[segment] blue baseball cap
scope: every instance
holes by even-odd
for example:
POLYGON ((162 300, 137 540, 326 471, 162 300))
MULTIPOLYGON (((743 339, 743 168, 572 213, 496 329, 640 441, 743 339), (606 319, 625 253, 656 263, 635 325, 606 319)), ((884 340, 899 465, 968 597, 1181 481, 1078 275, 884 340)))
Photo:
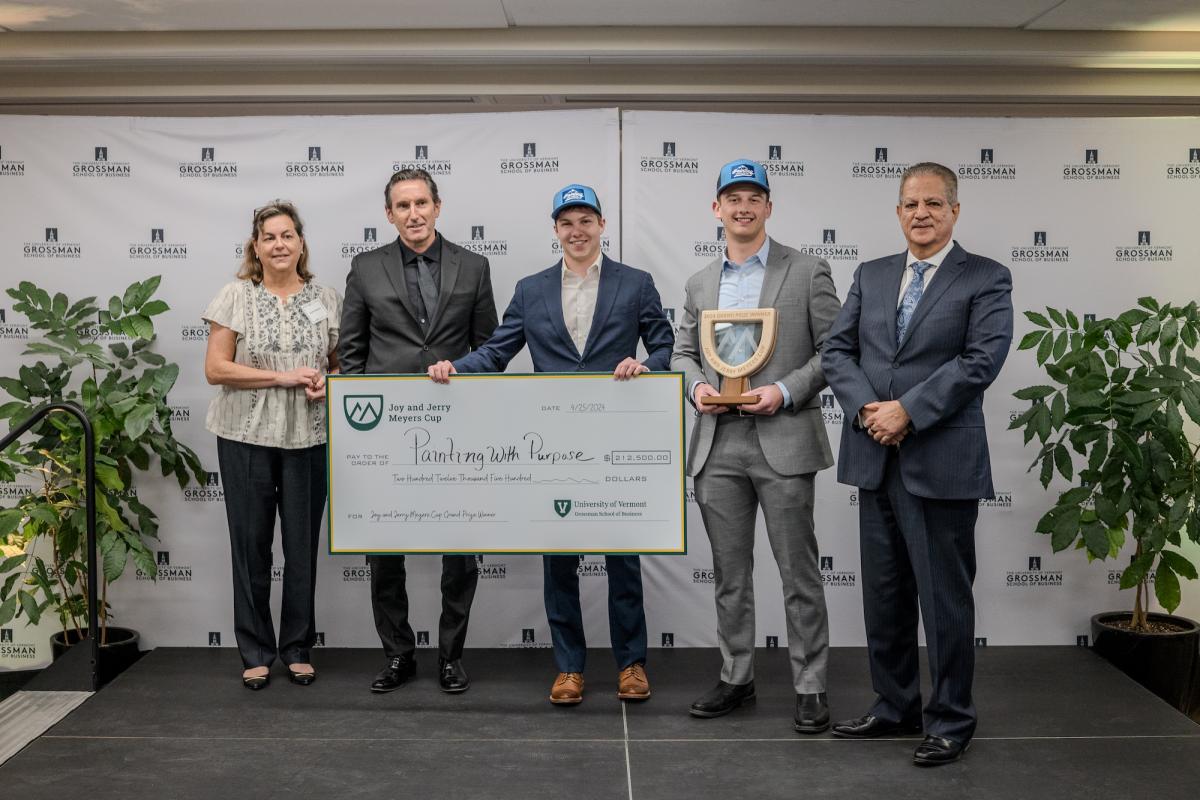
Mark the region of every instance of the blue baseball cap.
POLYGON ((602 216, 601 206, 596 193, 591 187, 579 184, 570 184, 554 194, 552 213, 552 219, 556 220, 562 211, 572 207, 582 206, 590 208, 602 216))
POLYGON ((755 185, 770 193, 770 188, 765 168, 758 162, 747 159, 739 159, 726 164, 721 168, 717 182, 717 195, 732 185, 746 183, 755 185))

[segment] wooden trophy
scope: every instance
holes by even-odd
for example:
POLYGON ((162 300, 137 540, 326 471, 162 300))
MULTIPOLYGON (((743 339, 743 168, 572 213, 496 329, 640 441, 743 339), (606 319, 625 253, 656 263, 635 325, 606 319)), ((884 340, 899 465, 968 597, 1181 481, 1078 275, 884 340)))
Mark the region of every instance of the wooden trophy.
POLYGON ((705 405, 721 405, 734 406, 757 403, 759 398, 745 393, 749 388, 749 377, 759 371, 772 355, 776 340, 778 317, 776 308, 759 308, 755 309, 702 310, 700 322, 700 340, 705 359, 721 376, 720 395, 703 397, 700 402, 705 405))

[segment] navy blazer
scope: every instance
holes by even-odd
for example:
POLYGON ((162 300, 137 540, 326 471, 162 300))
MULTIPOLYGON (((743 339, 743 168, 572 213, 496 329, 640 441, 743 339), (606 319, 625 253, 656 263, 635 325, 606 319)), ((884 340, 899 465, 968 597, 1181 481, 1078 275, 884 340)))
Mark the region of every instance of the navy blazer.
POLYGON ((536 372, 611 372, 626 357, 636 357, 639 338, 645 345, 648 355, 643 363, 652 371, 667 370, 674 341, 673 332, 650 274, 614 261, 605 256, 602 261, 594 316, 584 351, 579 352, 565 325, 562 306, 562 262, 520 280, 500 325, 488 341, 452 364, 461 373, 502 372, 527 343, 536 372))
POLYGON ((896 310, 907 253, 864 262, 856 269, 852 288, 822 348, 822 368, 845 413, 838 464, 838 481, 865 489, 877 489, 882 482, 888 451, 857 424, 857 414, 864 404, 879 400, 899 400, 911 418, 912 429, 897 448, 903 485, 914 495, 934 499, 970 499, 994 496, 983 410, 984 390, 995 380, 1009 352, 1013 330, 1010 271, 996 261, 969 253, 955 243, 917 304, 904 341, 896 343, 896 310))

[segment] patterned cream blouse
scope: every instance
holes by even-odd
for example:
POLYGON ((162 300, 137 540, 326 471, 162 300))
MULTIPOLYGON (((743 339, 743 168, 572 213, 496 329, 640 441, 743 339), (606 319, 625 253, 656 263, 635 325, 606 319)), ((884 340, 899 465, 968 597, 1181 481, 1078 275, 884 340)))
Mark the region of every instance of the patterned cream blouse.
MULTIPOLYGON (((235 280, 221 289, 203 314, 203 319, 231 329, 237 334, 234 362, 265 370, 284 371, 305 366, 327 371, 329 354, 338 342, 342 301, 336 290, 310 282, 285 302, 251 280, 235 280)), ((219 437, 245 443, 290 449, 310 447, 326 443, 326 403, 308 401, 302 387, 243 389, 222 386, 208 408, 206 428, 219 437)))

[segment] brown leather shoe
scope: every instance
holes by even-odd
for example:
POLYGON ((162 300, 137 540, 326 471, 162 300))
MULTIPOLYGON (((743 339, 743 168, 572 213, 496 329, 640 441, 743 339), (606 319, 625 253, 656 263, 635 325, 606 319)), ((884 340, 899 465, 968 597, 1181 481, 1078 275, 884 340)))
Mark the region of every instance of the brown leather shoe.
POLYGON ((625 700, 647 700, 651 694, 647 676, 644 667, 641 663, 634 663, 622 670, 619 677, 618 692, 618 698, 625 700))
POLYGON ((554 704, 565 705, 579 704, 583 698, 584 679, 582 673, 574 672, 559 673, 550 693, 550 702, 554 704))

